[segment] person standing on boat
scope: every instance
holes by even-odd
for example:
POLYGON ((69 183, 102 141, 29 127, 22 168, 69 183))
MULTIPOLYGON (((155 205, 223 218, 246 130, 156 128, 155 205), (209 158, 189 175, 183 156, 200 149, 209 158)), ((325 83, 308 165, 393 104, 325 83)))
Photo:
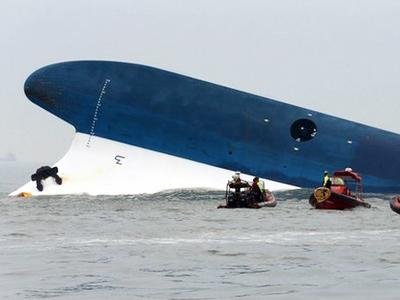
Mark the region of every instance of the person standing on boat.
POLYGON ((323 181, 322 183, 323 187, 325 187, 329 189, 330 189, 330 188, 332 184, 329 173, 327 172, 329 171, 324 171, 323 181))
POLYGON ((241 189, 244 188, 249 188, 250 186, 248 182, 241 179, 240 176, 240 172, 238 171, 237 170, 233 176, 232 175, 233 180, 228 182, 228 184, 230 188, 234 188, 236 193, 240 193, 241 189))

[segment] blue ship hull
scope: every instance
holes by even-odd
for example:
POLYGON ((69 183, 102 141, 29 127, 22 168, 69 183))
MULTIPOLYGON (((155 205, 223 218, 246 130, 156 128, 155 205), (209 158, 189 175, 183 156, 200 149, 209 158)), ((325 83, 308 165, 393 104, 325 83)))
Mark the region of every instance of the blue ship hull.
MULTIPOLYGON (((51 65, 34 72, 25 82, 25 93, 32 102, 69 123, 79 132, 149 149, 230 170, 239 170, 245 173, 301 187, 313 188, 320 185, 323 170, 332 171, 351 167, 362 175, 365 190, 371 192, 398 192, 400 188, 398 173, 400 166, 400 135, 325 114, 162 70, 142 65, 102 61, 77 61, 51 65)), ((87 147, 91 142, 89 137, 87 147)))

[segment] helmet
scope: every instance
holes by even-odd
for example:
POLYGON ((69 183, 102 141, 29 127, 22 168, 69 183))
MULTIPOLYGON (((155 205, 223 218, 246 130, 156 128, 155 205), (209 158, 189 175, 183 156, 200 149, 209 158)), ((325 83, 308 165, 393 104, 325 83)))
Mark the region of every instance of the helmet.
POLYGON ((236 180, 240 179, 240 172, 238 171, 236 171, 232 177, 235 181, 236 180))

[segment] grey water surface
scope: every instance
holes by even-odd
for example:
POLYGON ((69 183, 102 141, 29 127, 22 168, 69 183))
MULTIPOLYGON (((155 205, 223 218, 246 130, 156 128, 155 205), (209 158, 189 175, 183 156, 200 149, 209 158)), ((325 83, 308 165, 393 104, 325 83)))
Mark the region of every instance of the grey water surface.
POLYGON ((0 299, 282 299, 399 299, 400 285, 400 216, 391 211, 388 204, 391 195, 367 195, 367 201, 372 204, 372 209, 360 208, 349 211, 321 211, 310 208, 307 200, 310 190, 300 190, 275 193, 279 201, 277 207, 255 210, 239 209, 215 209, 222 202, 223 192, 192 190, 171 191, 150 195, 126 196, 58 196, 23 199, 8 197, 7 193, 28 179, 30 174, 26 168, 1 164, 0 171, 0 299))

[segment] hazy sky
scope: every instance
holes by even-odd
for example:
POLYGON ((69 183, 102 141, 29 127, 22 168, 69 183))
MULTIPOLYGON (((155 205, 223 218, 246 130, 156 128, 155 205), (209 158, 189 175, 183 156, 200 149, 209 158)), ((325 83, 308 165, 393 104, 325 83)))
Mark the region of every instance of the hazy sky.
POLYGON ((96 1, 73 0, 65 1, 41 0, 0 0, 0 7, 0 106, 0 156, 10 151, 15 152, 19 160, 30 161, 54 162, 63 156, 69 147, 74 134, 72 127, 29 102, 23 92, 24 81, 29 74, 42 66, 61 61, 89 59, 114 60, 146 64, 264 96, 368 124, 400 133, 400 1, 368 0, 283 0, 267 1, 204 0, 192 1, 188 0, 96 1))

